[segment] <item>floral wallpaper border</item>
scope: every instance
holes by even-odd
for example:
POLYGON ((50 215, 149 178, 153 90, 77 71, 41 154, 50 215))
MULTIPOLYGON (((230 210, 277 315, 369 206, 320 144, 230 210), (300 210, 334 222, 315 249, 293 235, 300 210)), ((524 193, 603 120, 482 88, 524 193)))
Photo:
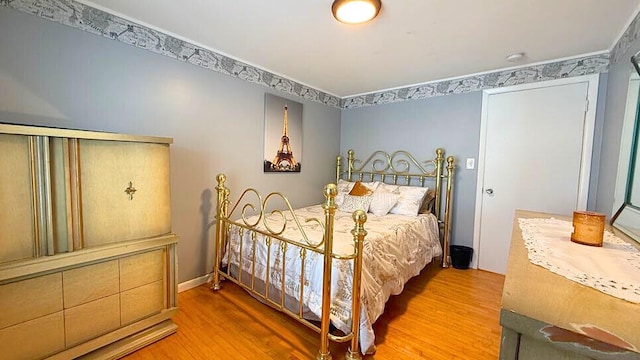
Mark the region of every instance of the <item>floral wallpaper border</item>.
POLYGON ((4 6, 98 35, 178 60, 277 90, 283 93, 294 95, 330 106, 338 107, 340 102, 339 98, 280 76, 171 36, 119 17, 72 0, 0 0, 0 6, 4 6))
POLYGON ((450 80, 429 83, 403 88, 351 97, 343 98, 341 102, 341 108, 352 108, 389 103, 408 100, 424 99, 430 97, 464 93, 493 88, 516 85, 554 79, 570 77, 603 72, 607 70, 609 65, 609 54, 598 55, 508 70, 450 80))
POLYGON ((640 11, 635 17, 611 51, 611 64, 615 64, 619 61, 621 56, 624 55, 631 46, 631 45, 640 35, 640 11))
POLYGON ((259 68, 190 43, 130 21, 72 0, 0 0, 0 5, 37 16, 175 59, 280 91, 333 107, 352 108, 446 95, 463 93, 498 87, 597 73, 607 71, 610 63, 616 63, 638 37, 640 33, 640 12, 635 18, 611 52, 584 57, 460 78, 423 84, 397 89, 351 97, 339 98, 259 68))

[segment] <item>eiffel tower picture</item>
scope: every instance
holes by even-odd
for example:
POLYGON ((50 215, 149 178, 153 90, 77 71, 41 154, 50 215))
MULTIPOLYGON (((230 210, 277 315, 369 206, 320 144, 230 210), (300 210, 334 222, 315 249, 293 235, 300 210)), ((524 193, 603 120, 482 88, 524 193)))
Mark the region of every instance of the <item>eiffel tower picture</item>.
MULTIPOLYGON (((289 108, 287 104, 287 100, 283 98, 279 98, 277 99, 285 101, 284 106, 280 107, 282 114, 282 132, 277 149, 272 161, 267 160, 266 156, 268 156, 267 148, 265 149, 264 172, 300 172, 301 166, 300 162, 296 161, 289 132, 289 108)), ((293 143, 293 146, 297 149, 301 148, 301 144, 293 143)), ((269 106, 269 94, 267 94, 267 106, 269 106)), ((275 128, 272 129, 271 133, 273 138, 275 128)), ((265 139, 265 144, 268 144, 267 139, 265 139)), ((275 121, 271 124, 275 126, 275 121)), ((301 109, 301 104, 299 104, 301 109)))

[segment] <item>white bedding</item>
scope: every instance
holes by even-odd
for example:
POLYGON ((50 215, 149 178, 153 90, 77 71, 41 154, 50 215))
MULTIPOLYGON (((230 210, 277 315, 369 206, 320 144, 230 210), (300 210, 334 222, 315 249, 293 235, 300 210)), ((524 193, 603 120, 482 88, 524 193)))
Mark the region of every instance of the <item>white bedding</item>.
MULTIPOLYGON (((360 345, 363 353, 375 352, 374 334, 372 325, 383 312, 386 302, 391 295, 399 294, 408 280, 419 273, 433 258, 442 255, 442 250, 439 240, 437 219, 431 214, 422 214, 415 217, 390 214, 379 216, 367 214, 368 218, 364 226, 367 233, 364 244, 361 296, 360 345)), ((353 271, 353 260, 333 260, 331 319, 333 325, 345 333, 349 332, 353 271)), ((305 274, 303 302, 310 312, 317 318, 321 317, 323 256, 308 250, 305 262, 305 274)), ((349 254, 353 252, 353 237, 350 233, 354 226, 351 213, 337 211, 335 216, 333 252, 337 254, 349 254)), ((286 253, 285 293, 298 301, 300 288, 300 248, 288 245, 286 253)), ((317 244, 322 236, 322 227, 314 222, 305 223, 308 218, 324 219, 324 211, 320 205, 294 210, 309 239, 317 244)), ((282 266, 282 255, 279 240, 271 239, 270 283, 280 289, 282 266)), ((250 282, 253 254, 251 233, 244 231, 242 256, 243 282, 250 282)), ((255 276, 261 280, 265 280, 267 252, 264 237, 258 236, 256 243, 256 254, 255 276)), ((237 267, 240 255, 239 228, 234 226, 229 234, 229 251, 225 256, 225 265, 230 254, 232 264, 237 267)), ((290 214, 286 214, 289 221, 283 237, 304 243, 303 238, 290 214)), ((275 231, 281 228, 283 221, 279 216, 270 216, 269 227, 275 231)), ((291 311, 297 312, 297 307, 291 311)))

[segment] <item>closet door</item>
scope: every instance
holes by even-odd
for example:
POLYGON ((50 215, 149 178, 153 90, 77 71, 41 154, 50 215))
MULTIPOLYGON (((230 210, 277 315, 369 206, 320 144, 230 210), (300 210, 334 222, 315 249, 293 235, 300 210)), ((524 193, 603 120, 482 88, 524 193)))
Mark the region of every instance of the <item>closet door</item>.
POLYGON ((171 229, 169 171, 169 144, 123 142, 123 141, 80 140, 78 162, 80 178, 83 236, 83 247, 97 246, 115 242, 149 237, 169 233, 171 229))
POLYGON ((538 83, 486 92, 483 101, 483 117, 477 197, 475 250, 478 268, 502 274, 506 273, 515 209, 522 209, 555 214, 569 215, 575 210, 586 209, 590 170, 597 91, 597 75, 538 83))
POLYGON ((5 134, 0 134, 0 170, 0 263, 30 258, 37 255, 38 250, 35 227, 34 192, 34 181, 32 173, 32 158, 30 140, 29 136, 5 134))

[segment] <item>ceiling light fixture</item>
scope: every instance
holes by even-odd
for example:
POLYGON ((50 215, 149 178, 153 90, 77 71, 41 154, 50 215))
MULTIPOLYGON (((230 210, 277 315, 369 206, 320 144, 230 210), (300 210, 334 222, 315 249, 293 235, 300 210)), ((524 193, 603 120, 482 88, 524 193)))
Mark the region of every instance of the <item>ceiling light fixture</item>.
POLYGON ((381 8, 381 0, 335 0, 332 5, 332 12, 335 18, 339 21, 348 24, 358 24, 368 22, 377 16, 381 8))

